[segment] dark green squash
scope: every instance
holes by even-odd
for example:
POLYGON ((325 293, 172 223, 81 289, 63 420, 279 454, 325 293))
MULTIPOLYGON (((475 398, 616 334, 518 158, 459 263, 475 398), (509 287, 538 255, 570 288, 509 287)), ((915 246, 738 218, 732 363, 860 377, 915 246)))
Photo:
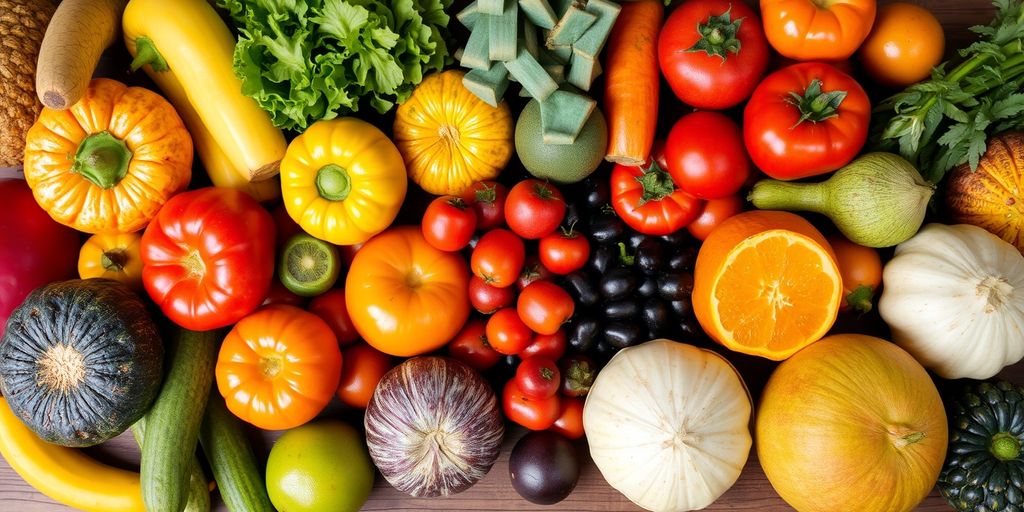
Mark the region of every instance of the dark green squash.
POLYGON ((121 433, 144 414, 157 396, 162 379, 163 345, 156 327, 138 296, 123 284, 109 279, 87 279, 53 283, 34 290, 10 316, 0 347, 0 390, 17 416, 43 440, 68 447, 83 447, 99 444, 121 433))
POLYGON ((950 424, 947 456, 938 481, 939 490, 951 506, 960 511, 984 512, 1024 510, 1024 425, 1024 388, 1005 381, 980 382, 969 381, 945 401, 950 424))

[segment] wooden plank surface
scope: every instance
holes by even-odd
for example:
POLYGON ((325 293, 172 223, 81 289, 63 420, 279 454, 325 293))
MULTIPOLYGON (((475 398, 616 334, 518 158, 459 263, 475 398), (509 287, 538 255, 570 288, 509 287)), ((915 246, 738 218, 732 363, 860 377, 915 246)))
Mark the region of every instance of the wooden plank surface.
MULTIPOLYGON (((488 475, 468 491, 448 499, 412 499, 392 489, 378 476, 374 491, 363 509, 373 511, 424 511, 428 510, 517 511, 537 510, 592 511, 622 511, 641 510, 606 484, 589 457, 576 490, 565 501, 553 506, 534 506, 518 497, 509 482, 507 463, 509 451, 523 431, 515 429, 510 431, 500 458, 488 475)), ((753 452, 738 482, 707 510, 751 510, 762 511, 791 510, 776 494, 760 468, 753 452)), ((954 51, 973 38, 965 29, 971 25, 987 23, 991 16, 991 5, 985 0, 932 0, 914 2, 928 7, 943 24, 947 32, 947 51, 954 51)), ((32 489, 0 457, 0 510, 7 512, 52 512, 68 510, 32 489)), ((89 451, 99 458, 122 467, 137 467, 138 451, 129 433, 89 451)), ((732 355, 730 359, 736 364, 756 396, 774 365, 766 361, 732 355)), ((934 491, 917 509, 923 511, 941 511, 952 510, 934 491)), ((276 433, 253 433, 257 452, 266 454, 276 433)), ((1005 369, 1002 376, 1018 384, 1024 384, 1024 362, 1005 369)), ((331 408, 325 415, 351 416, 331 408)), ((219 502, 216 510, 226 510, 219 502)))

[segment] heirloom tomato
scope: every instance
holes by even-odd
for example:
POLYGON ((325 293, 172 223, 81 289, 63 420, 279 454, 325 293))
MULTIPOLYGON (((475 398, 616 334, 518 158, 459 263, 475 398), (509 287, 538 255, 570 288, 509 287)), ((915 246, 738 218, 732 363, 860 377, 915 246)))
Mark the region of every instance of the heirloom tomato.
POLYGON ((677 186, 669 172, 665 154, 665 145, 663 141, 656 141, 653 147, 651 157, 644 167, 617 165, 613 168, 611 176, 611 203, 617 215, 629 226, 640 233, 651 235, 667 235, 682 229, 699 215, 701 208, 701 200, 677 186))
POLYGON ((344 289, 334 288, 312 299, 309 304, 308 311, 315 314, 325 321, 335 335, 340 346, 345 346, 353 343, 359 339, 359 335, 354 326, 347 308, 344 289))
POLYGON ((829 61, 849 58, 858 48, 868 35, 875 19, 877 0, 760 0, 760 8, 767 40, 775 50, 782 55, 800 61, 820 60, 829 61))

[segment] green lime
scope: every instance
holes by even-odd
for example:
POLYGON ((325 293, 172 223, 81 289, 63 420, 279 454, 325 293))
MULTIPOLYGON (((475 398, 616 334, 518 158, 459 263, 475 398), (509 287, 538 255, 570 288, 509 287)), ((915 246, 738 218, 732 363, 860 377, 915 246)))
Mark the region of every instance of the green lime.
POLYGON ((272 449, 267 462, 266 483, 271 503, 281 512, 335 512, 358 511, 370 495, 374 478, 374 470, 362 435, 352 426, 336 420, 321 420, 292 429, 279 438, 272 449))
POLYGON ((331 288, 338 279, 341 264, 338 250, 334 245, 301 232, 291 237, 286 243, 279 261, 278 276, 284 286, 290 291, 301 296, 310 297, 322 294, 331 288))

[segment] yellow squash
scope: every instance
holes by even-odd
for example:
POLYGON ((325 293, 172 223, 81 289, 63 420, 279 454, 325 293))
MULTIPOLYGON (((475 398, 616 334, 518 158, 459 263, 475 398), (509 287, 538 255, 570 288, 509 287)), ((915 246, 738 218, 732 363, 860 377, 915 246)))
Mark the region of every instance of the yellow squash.
POLYGON ((373 125, 354 118, 347 117, 326 121, 318 121, 290 143, 281 167, 282 195, 288 214, 310 235, 337 245, 352 245, 364 242, 390 225, 400 209, 407 190, 406 170, 400 153, 388 137, 373 125))
POLYGON ((123 234, 98 234, 92 236, 81 246, 78 263, 78 271, 81 279, 98 278, 105 278, 120 281, 136 291, 142 291, 141 271, 143 266, 140 254, 140 246, 141 236, 136 233, 127 233, 123 234))
POLYGON ((144 228, 169 198, 186 187, 190 181, 193 150, 191 138, 175 109, 157 93, 138 87, 128 87, 114 80, 94 79, 78 103, 63 111, 44 108, 27 136, 24 166, 25 179, 32 189, 36 201, 58 222, 88 233, 128 233, 144 228))
POLYGON ((395 143, 404 157, 411 180, 428 192, 437 195, 459 195, 474 182, 495 178, 506 166, 512 154, 514 126, 507 103, 502 102, 495 108, 482 101, 462 85, 463 71, 452 70, 428 76, 417 87, 412 96, 397 109, 394 130, 395 143))
POLYGON ((235 40, 227 26, 211 5, 204 0, 131 0, 125 10, 122 20, 126 45, 134 57, 133 68, 145 64, 144 69, 179 108, 186 103, 192 106, 206 129, 193 135, 211 138, 207 145, 219 147, 246 181, 264 180, 278 173, 280 161, 286 149, 286 143, 281 130, 273 126, 270 116, 251 98, 244 96, 241 91, 241 82, 233 73, 232 65, 235 40))
POLYGON ((4 398, 0 397, 0 452, 12 468, 32 487, 54 500, 70 507, 88 512, 145 512, 138 473, 119 469, 98 462, 77 449, 67 448, 44 442, 23 424, 11 410, 4 398))

